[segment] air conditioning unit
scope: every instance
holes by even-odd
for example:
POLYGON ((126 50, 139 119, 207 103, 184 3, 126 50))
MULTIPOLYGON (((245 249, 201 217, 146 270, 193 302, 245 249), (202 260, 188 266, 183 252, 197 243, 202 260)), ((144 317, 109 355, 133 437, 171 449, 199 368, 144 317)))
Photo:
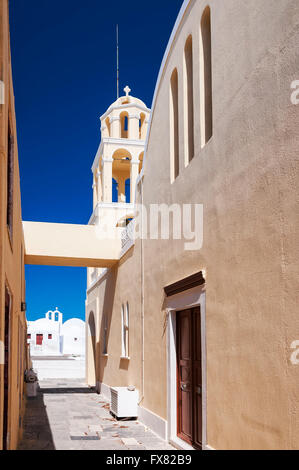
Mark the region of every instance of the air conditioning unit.
POLYGON ((120 419, 127 418, 138 418, 138 399, 139 395, 137 390, 133 389, 133 387, 125 388, 127 387, 116 387, 111 389, 111 413, 115 416, 120 419))

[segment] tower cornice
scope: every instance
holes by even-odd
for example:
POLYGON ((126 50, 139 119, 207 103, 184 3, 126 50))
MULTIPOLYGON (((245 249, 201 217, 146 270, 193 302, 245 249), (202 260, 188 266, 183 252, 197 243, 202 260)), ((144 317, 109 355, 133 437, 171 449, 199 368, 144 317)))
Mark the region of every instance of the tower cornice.
POLYGON ((100 118, 102 120, 106 119, 113 111, 118 110, 122 110, 124 111, 131 108, 136 108, 146 112, 150 114, 151 110, 144 105, 144 106, 136 102, 131 102, 133 103, 119 104, 115 104, 111 105, 108 109, 100 118))

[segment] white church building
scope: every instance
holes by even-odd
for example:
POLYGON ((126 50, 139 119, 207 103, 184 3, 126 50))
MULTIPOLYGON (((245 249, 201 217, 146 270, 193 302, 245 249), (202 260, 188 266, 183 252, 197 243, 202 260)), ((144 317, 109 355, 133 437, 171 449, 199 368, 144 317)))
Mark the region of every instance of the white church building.
POLYGON ((85 322, 77 318, 70 319, 63 324, 63 315, 56 307, 56 311, 48 311, 44 317, 35 321, 27 321, 28 329, 28 342, 30 345, 30 353, 32 357, 37 356, 85 356, 85 322))

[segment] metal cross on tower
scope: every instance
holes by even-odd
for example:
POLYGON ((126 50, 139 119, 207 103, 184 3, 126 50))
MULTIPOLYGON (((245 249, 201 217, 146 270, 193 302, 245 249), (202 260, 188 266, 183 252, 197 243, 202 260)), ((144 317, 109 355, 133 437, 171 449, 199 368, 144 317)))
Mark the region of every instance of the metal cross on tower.
POLYGON ((130 90, 129 86, 126 86, 124 89, 125 92, 127 97, 128 97, 130 92, 131 92, 131 88, 130 90))

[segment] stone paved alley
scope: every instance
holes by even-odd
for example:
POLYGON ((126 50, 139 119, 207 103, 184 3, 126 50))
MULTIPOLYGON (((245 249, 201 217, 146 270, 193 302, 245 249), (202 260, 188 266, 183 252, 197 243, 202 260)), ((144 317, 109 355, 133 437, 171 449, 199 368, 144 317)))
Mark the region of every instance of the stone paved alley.
POLYGON ((19 450, 175 450, 171 446, 159 438, 141 423, 134 421, 118 421, 111 416, 109 410, 109 405, 105 399, 80 381, 76 380, 48 380, 40 382, 40 388, 37 398, 28 399, 24 421, 24 429, 23 438, 19 446, 19 450))

